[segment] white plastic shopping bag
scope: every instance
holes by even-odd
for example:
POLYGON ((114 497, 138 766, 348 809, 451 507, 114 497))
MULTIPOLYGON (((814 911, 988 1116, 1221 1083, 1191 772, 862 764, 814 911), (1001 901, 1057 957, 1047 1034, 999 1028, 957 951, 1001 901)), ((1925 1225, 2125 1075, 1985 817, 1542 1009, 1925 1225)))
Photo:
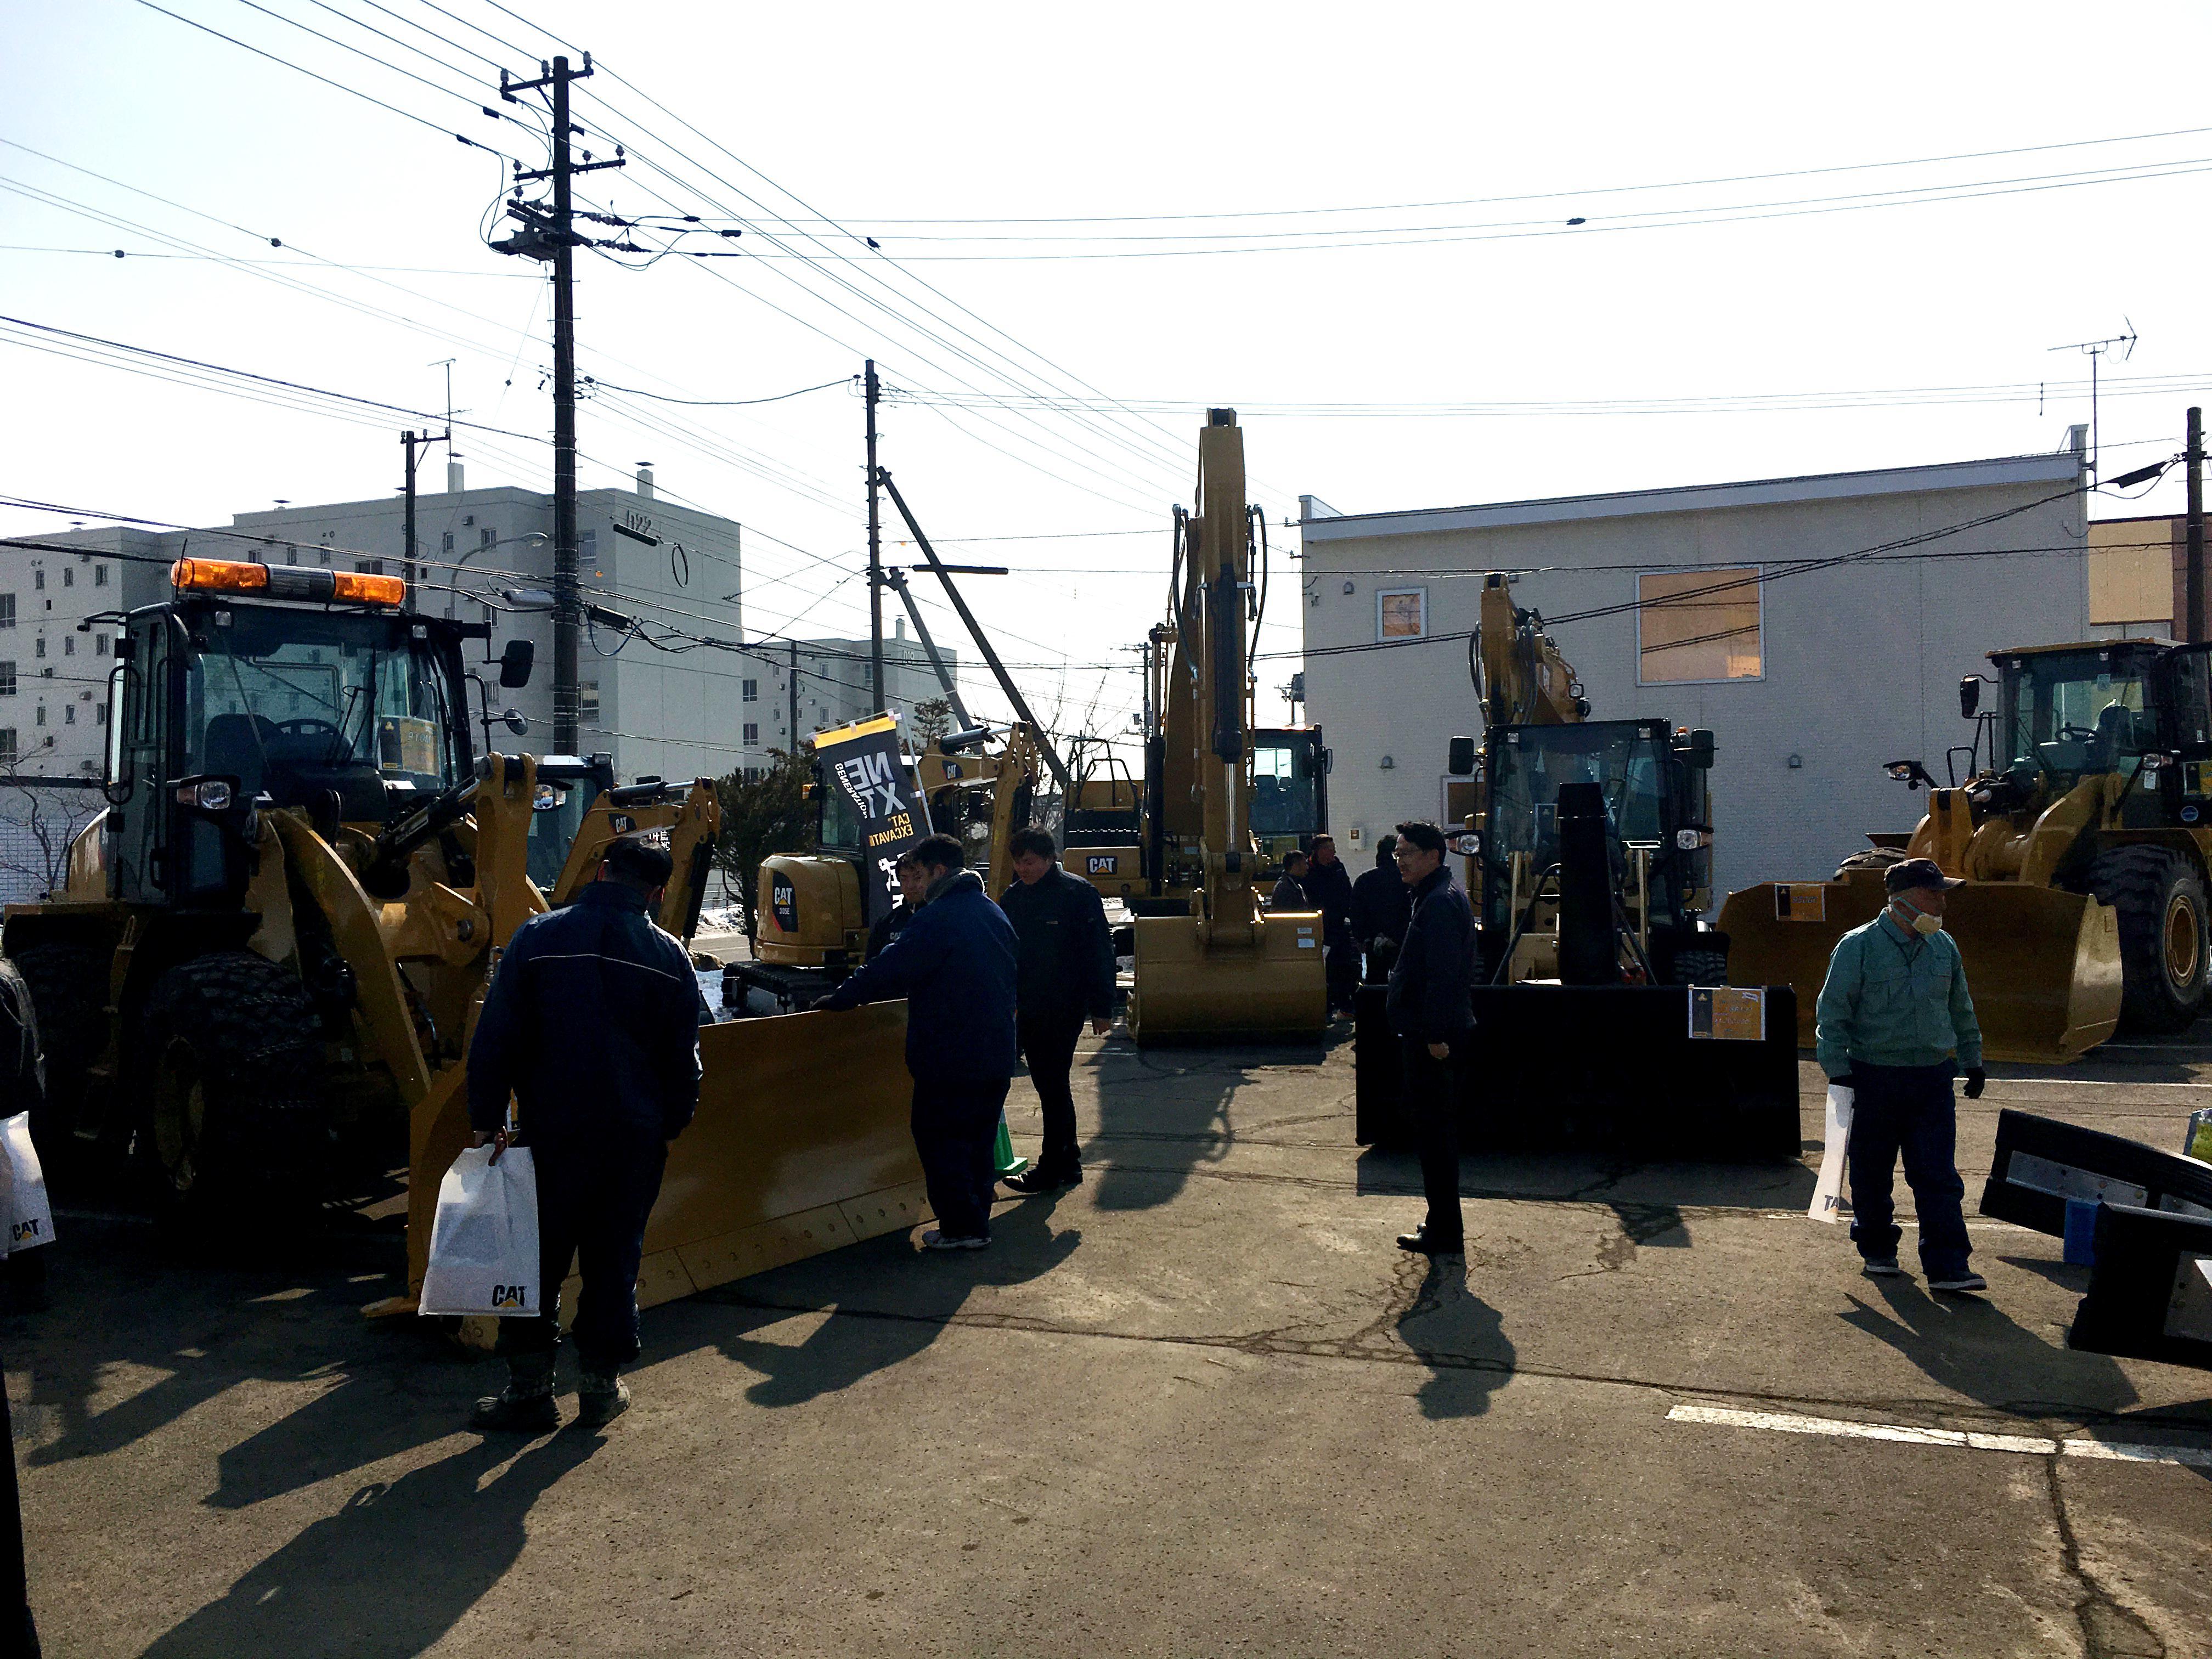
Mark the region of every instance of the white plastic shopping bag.
POLYGON ((4 1143, 8 1175, 8 1250, 9 1254, 53 1242, 54 1224, 40 1161, 31 1134, 29 1113, 26 1110, 0 1122, 0 1143, 4 1143))
POLYGON ((422 1314, 531 1317, 543 1312, 538 1220, 534 1164, 527 1147, 508 1146, 495 1158, 495 1146, 463 1150, 441 1182, 419 1310, 422 1314))
POLYGON ((1830 1085, 1826 1093, 1825 1149, 1814 1192, 1808 1211, 1808 1218, 1830 1223, 1837 1221, 1846 1171, 1848 1139, 1853 1115, 1854 1090, 1830 1085))

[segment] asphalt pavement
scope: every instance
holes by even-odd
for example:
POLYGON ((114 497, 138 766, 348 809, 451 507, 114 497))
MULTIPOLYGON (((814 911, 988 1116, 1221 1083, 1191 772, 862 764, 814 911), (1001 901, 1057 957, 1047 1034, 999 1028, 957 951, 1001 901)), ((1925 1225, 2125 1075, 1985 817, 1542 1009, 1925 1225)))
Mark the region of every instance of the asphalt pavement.
MULTIPOLYGON (((938 1256, 885 1237, 649 1311, 634 1408, 605 1433, 483 1440, 458 1425, 501 1377, 416 1322, 370 1325, 356 1310, 395 1288, 402 1264, 386 1206, 277 1245, 211 1239, 184 1261, 131 1219, 64 1210, 46 1311, 0 1318, 40 1626, 57 1656, 965 1654, 2160 1656, 2212 1654, 2212 1373, 2069 1352, 2063 1337, 2087 1271, 2062 1264, 2058 1240, 1972 1216, 2001 1106, 2015 1105, 2177 1149, 2188 1109, 2212 1101, 2212 1047, 2183 1042, 2111 1049, 2066 1072, 2001 1072, 1960 1119, 1981 1299, 1862 1278, 1843 1230, 1806 1220, 1820 1120, 1817 1073, 1804 1066, 1802 1162, 1744 1168, 1536 1156, 1468 1158, 1466 1263, 1404 1256, 1391 1237, 1419 1217, 1414 1160, 1353 1146, 1350 1042, 1319 1050, 1138 1052, 1121 1036, 1083 1044, 1076 1076, 1090 1178, 1071 1192, 1002 1205, 991 1251, 938 1256)), ((1018 1149, 1035 1150, 1036 1097, 1018 1079, 1009 1105, 1018 1149)))

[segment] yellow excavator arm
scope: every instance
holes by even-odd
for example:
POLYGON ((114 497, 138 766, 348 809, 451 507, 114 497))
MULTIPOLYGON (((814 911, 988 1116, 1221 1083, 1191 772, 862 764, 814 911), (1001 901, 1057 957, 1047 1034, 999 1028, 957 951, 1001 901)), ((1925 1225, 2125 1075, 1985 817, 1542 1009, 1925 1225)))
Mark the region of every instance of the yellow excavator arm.
POLYGON ((1479 695, 1486 726, 1572 724, 1588 719, 1590 708, 1575 671, 1562 655, 1536 612, 1513 605, 1507 574, 1494 572, 1485 576, 1476 648, 1480 676, 1479 695))

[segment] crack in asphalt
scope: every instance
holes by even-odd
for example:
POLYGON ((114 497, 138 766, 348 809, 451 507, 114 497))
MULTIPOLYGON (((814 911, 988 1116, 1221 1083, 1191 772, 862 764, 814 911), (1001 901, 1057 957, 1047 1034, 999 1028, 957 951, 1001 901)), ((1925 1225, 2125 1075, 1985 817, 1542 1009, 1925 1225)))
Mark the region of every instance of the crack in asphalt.
POLYGON ((2084 1565, 2063 1490, 2059 1455, 2045 1458, 2048 1490, 2063 1571, 2078 1585, 2081 1594, 2072 1607, 2081 1633, 2085 1659, 2165 1659, 2166 1647, 2141 1617, 2118 1601, 2084 1565))
POLYGON ((1419 1366, 1436 1370, 1471 1370, 1655 1393, 1671 1399, 1890 1413, 1911 1426, 1945 1426, 1957 1423, 2063 1425, 2077 1429, 2120 1425, 2169 1427, 2203 1434, 2209 1426, 2202 1415, 2182 1416, 2161 1410, 2125 1413, 2050 1401, 1966 1401, 1943 1398, 1824 1395, 1678 1382, 1620 1372, 1594 1371, 1442 1352, 1419 1352, 1380 1341, 1385 1326, 1421 1310, 1421 1284, 1407 1285, 1417 1274, 1425 1279, 1425 1257, 1408 1256, 1395 1266, 1382 1311, 1349 1336, 1304 1339, 1291 1334, 1314 1328, 1313 1321, 1240 1334, 1146 1334, 1066 1324, 1022 1315, 976 1313, 928 1314, 771 1300, 720 1290, 694 1299, 772 1313, 913 1324, 1240 1352, 1254 1358, 1328 1358, 1358 1363, 1419 1366))

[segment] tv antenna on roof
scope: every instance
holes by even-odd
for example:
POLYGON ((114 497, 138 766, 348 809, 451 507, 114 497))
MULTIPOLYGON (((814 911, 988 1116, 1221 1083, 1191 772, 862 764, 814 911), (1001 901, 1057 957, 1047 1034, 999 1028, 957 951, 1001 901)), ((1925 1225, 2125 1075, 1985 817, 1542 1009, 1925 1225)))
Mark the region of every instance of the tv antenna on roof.
POLYGON ((2075 343, 2047 349, 2051 351, 2078 350, 2090 357, 2092 366, 2092 414, 2090 452, 2087 466, 2093 477, 2096 475, 2099 453, 2099 372, 2100 357, 2118 348, 2124 362, 2130 358, 2138 337, 2130 320, 2124 315, 2124 332, 2120 336, 2096 341, 2075 343))

